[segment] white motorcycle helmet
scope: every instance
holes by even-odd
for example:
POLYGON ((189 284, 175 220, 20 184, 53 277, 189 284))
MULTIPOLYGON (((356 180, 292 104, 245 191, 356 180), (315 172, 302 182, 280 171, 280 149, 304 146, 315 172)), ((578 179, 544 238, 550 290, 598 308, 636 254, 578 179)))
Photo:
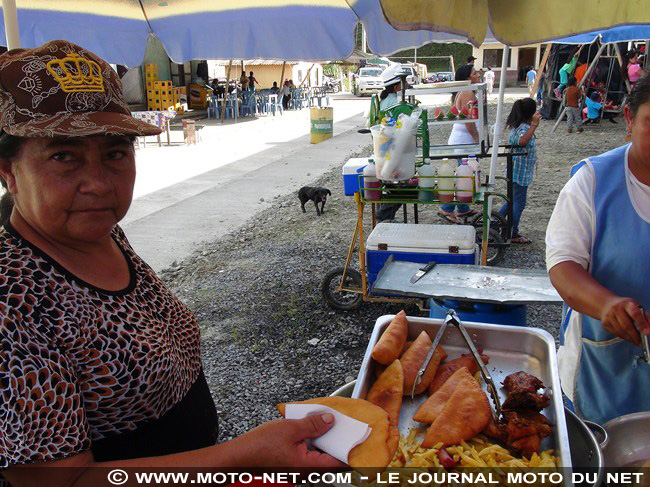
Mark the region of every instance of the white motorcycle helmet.
POLYGON ((402 78, 406 77, 409 73, 403 69, 401 64, 395 63, 387 67, 383 72, 381 76, 382 81, 384 87, 388 87, 400 82, 402 78))

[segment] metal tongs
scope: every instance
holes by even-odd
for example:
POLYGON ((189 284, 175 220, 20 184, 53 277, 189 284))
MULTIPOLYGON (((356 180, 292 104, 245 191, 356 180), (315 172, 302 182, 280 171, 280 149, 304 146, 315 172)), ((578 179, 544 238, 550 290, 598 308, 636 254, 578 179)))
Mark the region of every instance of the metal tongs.
POLYGON ((415 389, 421 381, 421 378, 437 348, 444 332, 448 324, 450 323, 458 328, 472 355, 479 368, 483 380, 486 384, 490 395, 495 406, 497 420, 502 414, 501 405, 497 390, 492 378, 473 342, 454 309, 449 309, 446 317, 436 336, 428 353, 421 367, 418 372, 411 394, 412 399, 414 396, 415 389))

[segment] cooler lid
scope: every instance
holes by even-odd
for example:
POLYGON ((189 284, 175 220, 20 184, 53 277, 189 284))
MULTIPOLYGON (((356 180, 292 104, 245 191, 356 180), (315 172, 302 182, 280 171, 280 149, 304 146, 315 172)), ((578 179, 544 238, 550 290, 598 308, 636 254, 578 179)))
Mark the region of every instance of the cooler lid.
POLYGON ((406 224, 392 223, 378 223, 367 239, 367 250, 419 251, 438 253, 449 253, 451 248, 455 248, 457 253, 474 253, 475 239, 475 228, 470 225, 407 224, 406 224))
POLYGON ((343 166, 343 175, 352 174, 360 174, 367 164, 368 164, 369 158, 350 158, 343 166))

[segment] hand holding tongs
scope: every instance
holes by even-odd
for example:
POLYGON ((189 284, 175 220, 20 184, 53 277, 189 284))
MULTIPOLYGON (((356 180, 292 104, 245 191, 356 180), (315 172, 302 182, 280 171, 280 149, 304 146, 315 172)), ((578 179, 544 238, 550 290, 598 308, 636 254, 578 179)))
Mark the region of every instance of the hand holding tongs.
POLYGON ((470 351, 479 368, 482 377, 487 386, 488 390, 492 398, 495 407, 497 419, 502 415, 501 405, 496 387, 487 368, 483 362, 471 338, 456 313, 454 309, 448 309, 447 316, 445 323, 450 322, 458 328, 470 351))

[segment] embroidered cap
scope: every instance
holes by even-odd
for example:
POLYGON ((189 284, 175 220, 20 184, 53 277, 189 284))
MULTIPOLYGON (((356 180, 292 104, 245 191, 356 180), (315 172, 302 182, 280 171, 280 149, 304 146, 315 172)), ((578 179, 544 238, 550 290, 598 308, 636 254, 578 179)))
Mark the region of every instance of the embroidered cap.
POLYGON ((33 49, 14 49, 0 55, 0 130, 15 136, 28 137, 69 137, 99 135, 158 135, 162 129, 133 117, 123 96, 121 81, 110 65, 93 53, 67 41, 55 40, 33 49))

